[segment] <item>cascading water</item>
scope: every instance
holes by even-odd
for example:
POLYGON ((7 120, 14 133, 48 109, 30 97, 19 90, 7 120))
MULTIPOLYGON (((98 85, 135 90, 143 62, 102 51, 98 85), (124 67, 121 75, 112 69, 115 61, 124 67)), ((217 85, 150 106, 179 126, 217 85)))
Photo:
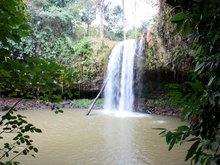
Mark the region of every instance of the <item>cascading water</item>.
POLYGON ((113 49, 110 56, 109 57, 109 61, 107 71, 107 75, 106 79, 107 83, 104 92, 104 110, 108 111, 131 112, 133 111, 135 97, 134 99, 134 91, 133 87, 134 83, 134 65, 135 57, 139 58, 142 57, 143 51, 143 39, 139 40, 135 40, 133 39, 131 40, 126 40, 117 44, 113 49))
POLYGON ((126 40, 128 41, 124 41, 124 46, 122 62, 121 75, 120 94, 119 105, 118 109, 120 112, 125 111, 129 111, 129 112, 133 110, 134 95, 133 88, 133 73, 134 59, 136 47, 136 40, 126 40))

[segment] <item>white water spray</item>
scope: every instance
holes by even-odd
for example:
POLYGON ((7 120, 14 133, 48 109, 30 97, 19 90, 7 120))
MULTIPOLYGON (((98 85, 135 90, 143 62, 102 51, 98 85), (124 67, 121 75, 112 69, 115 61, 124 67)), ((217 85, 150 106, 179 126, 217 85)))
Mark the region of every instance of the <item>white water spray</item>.
POLYGON ((108 81, 104 91, 104 110, 108 111, 131 112, 133 111, 135 98, 134 97, 134 87, 133 89, 134 81, 134 65, 135 57, 139 58, 142 57, 143 52, 142 47, 143 49, 143 44, 142 40, 138 41, 139 40, 125 40, 125 41, 118 43, 113 49, 110 56, 109 57, 109 61, 107 71, 107 76, 106 81, 108 81))
POLYGON ((133 85, 133 73, 134 59, 136 47, 136 40, 126 40, 128 41, 124 41, 124 46, 122 64, 121 75, 120 94, 119 105, 118 109, 120 112, 127 111, 131 112, 133 109, 134 98, 133 85))

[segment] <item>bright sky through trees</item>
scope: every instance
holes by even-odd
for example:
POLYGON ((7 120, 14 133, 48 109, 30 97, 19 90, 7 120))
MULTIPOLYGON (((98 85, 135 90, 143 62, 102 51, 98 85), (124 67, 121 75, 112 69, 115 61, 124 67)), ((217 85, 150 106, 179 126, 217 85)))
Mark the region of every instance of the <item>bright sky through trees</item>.
MULTIPOLYGON (((131 28, 136 24, 136 27, 138 27, 142 24, 141 23, 146 21, 152 19, 153 16, 157 14, 158 10, 157 9, 157 0, 130 0, 125 0, 125 15, 127 27, 130 29, 131 28), (135 1, 136 1, 136 15, 135 12, 135 1), (136 18, 136 22, 135 20, 136 18)), ((107 0, 109 1, 116 5, 121 5, 121 1, 119 0, 107 0)))
MULTIPOLYGON (((126 28, 127 28, 126 31, 132 28, 136 25, 136 27, 140 27, 140 25, 144 22, 151 20, 153 16, 157 14, 158 13, 158 9, 157 4, 158 0, 129 0, 124 0, 125 10, 126 28), (136 14, 135 11, 135 1, 136 1, 136 14)), ((113 5, 118 5, 122 6, 122 1, 120 0, 106 0, 104 1, 109 2, 113 5)), ((98 15, 97 18, 94 24, 98 24, 100 23, 100 19, 98 15)))

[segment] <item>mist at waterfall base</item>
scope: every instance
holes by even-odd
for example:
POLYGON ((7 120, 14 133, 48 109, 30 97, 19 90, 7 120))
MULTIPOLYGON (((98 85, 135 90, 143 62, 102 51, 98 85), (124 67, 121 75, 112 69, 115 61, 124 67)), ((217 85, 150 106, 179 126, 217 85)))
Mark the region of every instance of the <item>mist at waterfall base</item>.
POLYGON ((104 111, 102 112, 114 114, 121 117, 128 116, 140 116, 142 115, 134 112, 134 104, 137 100, 141 89, 142 71, 143 62, 144 38, 137 40, 134 39, 126 40, 117 44, 113 49, 109 57, 109 61, 108 63, 106 80, 107 82, 106 86, 104 90, 104 111))

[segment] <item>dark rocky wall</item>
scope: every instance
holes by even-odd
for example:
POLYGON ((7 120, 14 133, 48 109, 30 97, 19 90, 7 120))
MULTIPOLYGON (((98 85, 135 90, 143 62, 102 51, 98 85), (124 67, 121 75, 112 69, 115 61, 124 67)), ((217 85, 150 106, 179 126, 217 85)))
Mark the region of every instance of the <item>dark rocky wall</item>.
POLYGON ((168 70, 159 69, 157 70, 145 70, 143 74, 142 88, 141 93, 134 92, 136 96, 141 96, 139 97, 146 100, 149 98, 156 98, 160 97, 166 93, 166 85, 170 83, 180 83, 185 81, 189 79, 189 74, 184 72, 179 72, 179 73, 175 75, 172 71, 168 70))

